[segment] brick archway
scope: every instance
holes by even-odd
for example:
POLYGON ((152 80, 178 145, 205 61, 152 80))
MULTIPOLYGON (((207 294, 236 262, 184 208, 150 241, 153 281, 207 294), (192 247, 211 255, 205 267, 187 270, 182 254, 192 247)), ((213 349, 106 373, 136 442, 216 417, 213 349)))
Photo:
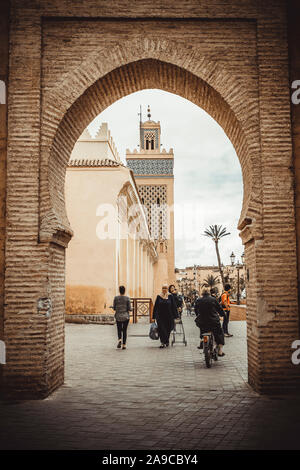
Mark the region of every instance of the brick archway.
MULTIPOLYGON (((298 330, 296 276, 295 237, 292 179, 288 158, 284 158, 279 169, 284 171, 284 179, 278 172, 278 156, 274 161, 274 175, 268 173, 266 161, 262 161, 262 129, 269 128, 272 112, 263 123, 260 111, 260 85, 255 67, 250 85, 243 74, 237 75, 220 60, 205 56, 200 50, 184 43, 145 37, 142 41, 131 40, 106 50, 96 48, 77 64, 73 64, 52 82, 44 77, 40 115, 41 135, 35 140, 40 149, 39 172, 39 206, 34 215, 34 228, 24 242, 27 248, 34 246, 32 257, 35 268, 29 291, 25 285, 21 289, 25 314, 21 316, 23 323, 16 319, 17 301, 13 298, 14 281, 9 268, 6 283, 6 315, 5 330, 8 362, 4 372, 6 390, 30 396, 45 396, 62 384, 64 373, 64 272, 65 248, 73 234, 65 212, 64 193, 65 170, 73 146, 85 127, 104 109, 118 99, 130 93, 147 88, 158 88, 178 94, 206 110, 224 129, 234 146, 241 164, 244 187, 244 197, 239 227, 245 248, 247 266, 249 270, 247 315, 249 382, 257 391, 272 392, 285 387, 293 387, 300 377, 297 369, 291 365, 289 347, 298 330), (277 269, 289 268, 284 281, 288 291, 284 298, 277 290, 281 282, 277 269), (25 374, 21 370, 25 360, 16 352, 20 345, 23 352, 37 348, 39 353, 30 354, 25 374), (272 186, 275 181, 277 185, 277 193, 286 206, 276 200, 272 186), (274 336, 277 344, 276 368, 272 367, 274 360, 274 336), (280 261, 273 256, 274 251, 281 255, 280 261), (34 311, 29 319, 25 313, 34 311), (23 334, 22 341, 19 335, 22 328, 23 334), (275 226, 279 227, 280 239, 275 226)), ((8 234, 7 259, 13 263, 19 256, 14 252, 16 228, 8 234)), ((277 132, 278 143, 290 151, 289 135, 281 135, 277 132)), ((13 138, 9 151, 13 155, 13 138)), ((15 213, 8 214, 13 222, 15 213)))
POLYGON ((261 213, 262 215, 259 127, 257 101, 247 90, 240 80, 215 61, 209 60, 194 51, 186 51, 183 45, 146 39, 140 43, 131 41, 115 48, 105 58, 95 52, 88 56, 78 69, 72 71, 54 88, 45 93, 43 101, 42 169, 41 174, 40 241, 49 241, 56 231, 66 234, 66 238, 72 235, 65 211, 63 193, 64 171, 59 175, 60 183, 57 178, 57 166, 65 167, 71 151, 82 130, 103 110, 117 100, 133 92, 147 88, 159 88, 179 95, 193 102, 209 113, 221 126, 232 142, 239 158, 243 175, 244 191, 243 205, 239 223, 239 230, 244 229, 245 240, 253 237, 262 238, 261 213), (62 145, 63 135, 68 132, 68 139, 62 145), (83 78, 82 70, 88 71, 83 78))

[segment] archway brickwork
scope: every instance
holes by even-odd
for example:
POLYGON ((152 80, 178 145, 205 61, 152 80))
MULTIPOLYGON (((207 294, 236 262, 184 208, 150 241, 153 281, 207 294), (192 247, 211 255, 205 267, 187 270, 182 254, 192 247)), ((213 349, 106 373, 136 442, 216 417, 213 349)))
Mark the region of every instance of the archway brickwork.
POLYGON ((248 296, 248 341, 249 381, 258 391, 271 392, 298 386, 300 373, 290 360, 290 344, 298 337, 297 282, 296 270, 293 177, 291 166, 290 114, 286 33, 285 2, 232 2, 229 10, 225 1, 211 7, 209 2, 191 2, 183 7, 173 4, 172 10, 162 9, 158 2, 152 2, 150 12, 148 2, 139 2, 137 7, 116 3, 113 16, 106 3, 87 0, 84 4, 65 7, 63 2, 41 0, 39 9, 20 1, 13 2, 10 48, 10 69, 7 213, 6 268, 4 339, 7 347, 7 364, 3 371, 5 388, 10 392, 44 397, 63 382, 64 340, 64 264, 65 248, 72 234, 65 211, 64 184, 66 165, 75 142, 88 123, 106 107, 127 94, 146 88, 157 88, 176 93, 202 107, 221 125, 234 145, 241 164, 244 186, 244 198, 239 227, 245 247, 247 267, 249 271, 248 296))

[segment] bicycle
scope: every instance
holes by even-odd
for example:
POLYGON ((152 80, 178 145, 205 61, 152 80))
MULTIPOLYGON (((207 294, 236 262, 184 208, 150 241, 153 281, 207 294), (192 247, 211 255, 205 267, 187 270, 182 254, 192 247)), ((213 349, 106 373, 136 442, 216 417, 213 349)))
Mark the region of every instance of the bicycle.
POLYGON ((202 335, 203 339, 203 351, 205 359, 206 367, 209 368, 211 367, 213 359, 215 361, 219 360, 218 359, 218 349, 214 339, 214 336, 212 332, 207 332, 202 335))

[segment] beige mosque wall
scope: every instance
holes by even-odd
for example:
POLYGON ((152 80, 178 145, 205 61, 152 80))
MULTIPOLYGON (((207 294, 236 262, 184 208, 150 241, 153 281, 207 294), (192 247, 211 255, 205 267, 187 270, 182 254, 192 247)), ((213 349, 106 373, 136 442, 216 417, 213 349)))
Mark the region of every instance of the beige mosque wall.
POLYGON ((105 313, 107 310, 106 306, 107 302, 107 298, 106 289, 102 287, 93 286, 77 285, 66 285, 66 314, 94 314, 105 313))
POLYGON ((102 217, 97 214, 97 209, 103 204, 107 204, 116 210, 116 198, 122 186, 127 180, 127 173, 114 168, 110 169, 102 168, 68 168, 66 176, 66 198, 67 212, 71 226, 74 232, 74 236, 69 244, 66 255, 66 313, 83 313, 78 311, 84 299, 90 299, 84 303, 84 313, 101 313, 111 312, 109 307, 115 294, 117 285, 116 272, 116 239, 100 239, 96 234, 97 227, 102 217))
POLYGON ((95 135, 92 139, 88 130, 86 129, 80 137, 73 149, 71 158, 74 159, 90 159, 88 160, 97 159, 109 159, 120 163, 120 158, 116 147, 112 137, 107 123, 103 122, 95 135))
POLYGON ((157 257, 153 242, 150 237, 146 220, 132 172, 121 163, 106 124, 103 123, 95 138, 91 137, 86 129, 74 147, 66 174, 65 192, 67 213, 74 235, 69 244, 66 254, 66 314, 112 314, 111 305, 120 285, 125 285, 127 296, 153 298, 154 267, 157 257))
POLYGON ((161 257, 163 256, 159 256, 159 258, 157 264, 155 268, 155 273, 154 290, 155 294, 159 294, 162 290, 162 285, 166 284, 170 285, 168 274, 168 261, 167 256, 161 257))

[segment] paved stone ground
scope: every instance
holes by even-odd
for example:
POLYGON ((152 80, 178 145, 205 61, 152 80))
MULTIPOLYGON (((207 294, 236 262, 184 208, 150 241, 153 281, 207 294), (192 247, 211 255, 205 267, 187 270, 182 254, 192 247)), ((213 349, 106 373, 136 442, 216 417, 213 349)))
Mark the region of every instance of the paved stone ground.
POLYGON ((300 449, 300 397, 272 398, 259 396, 247 384, 246 341, 246 322, 230 322, 234 337, 228 339, 225 347, 226 357, 213 364, 211 370, 205 367, 203 356, 197 348, 199 331, 194 325, 193 318, 183 317, 189 346, 178 343, 168 349, 160 350, 157 343, 144 336, 148 333, 148 324, 129 325, 128 350, 116 350, 116 332, 114 326, 66 324, 66 384, 46 400, 0 403, 0 449, 10 449, 178 449, 300 449))

